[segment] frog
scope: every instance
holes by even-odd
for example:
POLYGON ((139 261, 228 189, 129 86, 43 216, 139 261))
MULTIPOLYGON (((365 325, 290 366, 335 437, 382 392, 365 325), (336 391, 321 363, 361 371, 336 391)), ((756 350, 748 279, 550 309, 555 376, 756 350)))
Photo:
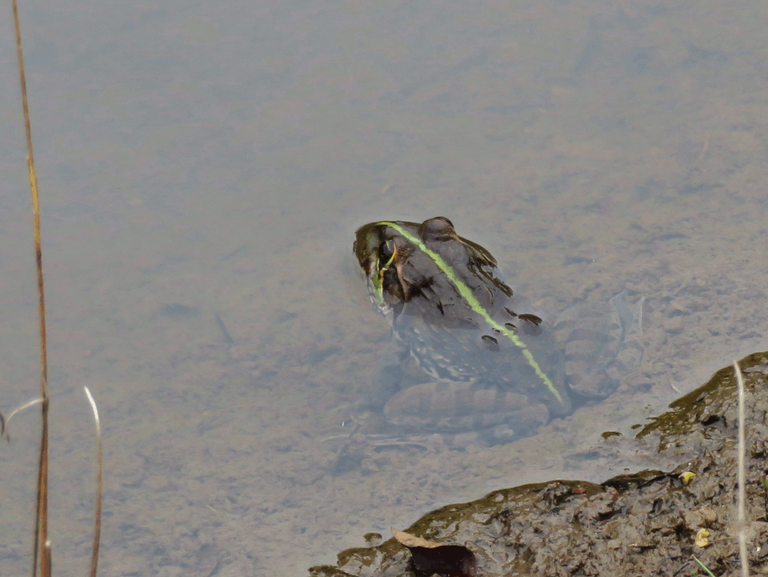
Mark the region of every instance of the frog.
POLYGON ((372 222, 357 229, 353 249, 374 307, 386 320, 399 349, 396 362, 384 366, 375 381, 369 407, 380 411, 387 426, 408 432, 447 433, 479 431, 486 442, 494 444, 530 435, 550 420, 567 416, 580 404, 605 398, 615 390, 624 371, 640 362, 638 348, 624 345, 629 333, 638 332, 637 314, 624 302, 625 292, 611 299, 608 314, 593 306, 569 308, 552 325, 507 284, 493 255, 485 247, 458 235, 452 221, 440 215, 420 223, 394 220, 372 222))

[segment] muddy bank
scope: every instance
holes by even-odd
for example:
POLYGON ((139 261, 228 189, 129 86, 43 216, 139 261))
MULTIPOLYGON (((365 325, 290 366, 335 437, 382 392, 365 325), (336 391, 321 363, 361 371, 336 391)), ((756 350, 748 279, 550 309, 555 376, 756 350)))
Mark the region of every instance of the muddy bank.
MULTIPOLYGON (((464 545, 476 555, 477 575, 490 576, 540 574, 559 576, 588 575, 703 575, 695 556, 716 575, 735 575, 739 572, 738 547, 735 534, 737 406, 736 383, 732 366, 719 370, 706 384, 677 400, 670 409, 640 430, 635 439, 610 439, 603 450, 614 450, 619 444, 628 450, 658 452, 679 465, 669 471, 647 470, 615 477, 600 484, 578 481, 552 481, 496 491, 477 501, 447 506, 426 515, 406 531, 435 542, 464 545)), ((746 384, 747 517, 750 538, 748 550, 753 569, 768 567, 768 486, 766 482, 768 458, 768 352, 751 354, 740 361, 746 384)), ((339 554, 337 566, 312 567, 309 571, 313 577, 414 575, 410 552, 392 538, 377 546, 346 550, 339 554)))

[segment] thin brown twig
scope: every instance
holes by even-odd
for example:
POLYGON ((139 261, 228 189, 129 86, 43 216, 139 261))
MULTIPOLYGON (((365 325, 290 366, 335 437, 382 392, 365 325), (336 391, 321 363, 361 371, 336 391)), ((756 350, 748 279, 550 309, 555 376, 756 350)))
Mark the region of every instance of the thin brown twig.
POLYGON ((27 154, 34 223, 34 235, 38 285, 40 346, 41 360, 41 389, 42 405, 41 412, 42 424, 37 493, 37 513, 35 525, 35 537, 32 576, 36 577, 37 563, 39 557, 41 577, 50 577, 50 561, 51 557, 48 536, 48 411, 49 407, 47 381, 47 351, 41 241, 39 201, 32 143, 31 126, 28 103, 18 8, 17 0, 12 0, 20 80, 27 146, 27 154))
POLYGON ((101 520, 102 498, 102 440, 100 420, 97 406, 88 388, 84 387, 85 392, 92 409, 94 417, 96 429, 96 447, 97 469, 95 509, 94 532, 90 573, 90 577, 96 577, 97 571, 100 540, 101 520))

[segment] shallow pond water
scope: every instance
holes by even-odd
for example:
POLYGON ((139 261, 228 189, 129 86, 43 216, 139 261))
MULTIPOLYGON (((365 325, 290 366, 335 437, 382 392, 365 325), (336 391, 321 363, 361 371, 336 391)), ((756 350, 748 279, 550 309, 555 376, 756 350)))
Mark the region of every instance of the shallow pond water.
MULTIPOLYGON (((51 523, 56 571, 69 574, 87 566, 93 463, 91 425, 80 387, 88 384, 99 403, 105 427, 105 510, 101 568, 104 575, 288 575, 333 559, 333 551, 362 543, 362 534, 402 526, 441 504, 476 498, 500 487, 558 477, 598 480, 620 473, 588 455, 604 430, 627 432, 732 359, 766 347, 767 150, 765 8, 750 2, 541 2, 501 6, 489 2, 367 5, 314 1, 292 4, 78 2, 54 9, 33 0, 20 6, 41 194, 53 402, 51 523), (390 341, 387 326, 370 305, 351 252, 355 228, 378 218, 420 220, 440 214, 451 218, 461 234, 491 249, 515 290, 555 313, 579 297, 605 300, 624 289, 644 298, 644 364, 613 396, 510 445, 457 451, 443 446, 355 449, 350 466, 338 466, 350 443, 346 426, 390 341)), ((31 223, 14 47, 9 24, 0 51, 0 171, 0 408, 6 411, 35 395, 38 367, 31 223)), ((0 565, 12 575, 28 570, 38 418, 31 412, 11 422, 12 443, 0 450, 0 565)))

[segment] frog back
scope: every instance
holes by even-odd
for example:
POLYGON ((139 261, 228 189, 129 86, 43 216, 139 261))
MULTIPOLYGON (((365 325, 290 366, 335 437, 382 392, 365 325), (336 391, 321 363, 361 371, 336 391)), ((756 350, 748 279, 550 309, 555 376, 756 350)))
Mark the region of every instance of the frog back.
MULTIPOLYGON (((473 293, 476 302, 471 301, 442 276, 438 276, 415 297, 401 305, 393 321, 393 330, 396 338, 406 346, 423 370, 436 380, 452 382, 476 382, 527 395, 545 404, 553 415, 565 415, 571 411, 571 402, 565 383, 563 356, 549 324, 533 313, 523 300, 514 295, 495 267, 486 270, 487 276, 455 266, 456 274, 473 293)), ((459 258, 460 263, 471 261, 459 258)))

